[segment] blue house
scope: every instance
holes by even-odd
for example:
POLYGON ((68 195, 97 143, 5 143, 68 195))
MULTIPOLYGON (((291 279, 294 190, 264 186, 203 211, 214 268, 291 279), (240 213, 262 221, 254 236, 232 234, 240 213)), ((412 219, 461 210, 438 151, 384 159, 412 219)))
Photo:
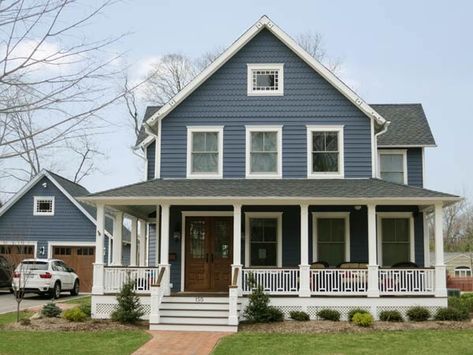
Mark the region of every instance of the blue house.
MULTIPOLYGON (((151 281, 140 292, 152 329, 209 330, 236 330, 251 289, 250 276, 271 296, 271 303, 287 314, 293 310, 303 310, 313 318, 323 308, 338 309, 344 318, 354 307, 368 309, 375 317, 384 309, 397 309, 404 313, 412 305, 422 305, 433 310, 447 304, 447 296, 442 239, 442 208, 459 200, 456 196, 424 188, 424 149, 436 146, 421 104, 369 104, 309 54, 267 17, 263 16, 210 65, 163 107, 148 107, 137 146, 146 156, 146 181, 86 196, 80 200, 95 205, 100 216, 109 207, 148 221, 151 262, 141 277, 151 281), (429 262, 429 239, 426 226, 427 215, 434 213, 436 265, 429 262)), ((103 266, 103 256, 96 254, 92 305, 95 318, 107 318, 115 305, 113 291, 118 285, 111 279, 128 272, 126 267, 119 271, 103 266)), ((97 224, 97 248, 103 245, 103 224, 97 224)))

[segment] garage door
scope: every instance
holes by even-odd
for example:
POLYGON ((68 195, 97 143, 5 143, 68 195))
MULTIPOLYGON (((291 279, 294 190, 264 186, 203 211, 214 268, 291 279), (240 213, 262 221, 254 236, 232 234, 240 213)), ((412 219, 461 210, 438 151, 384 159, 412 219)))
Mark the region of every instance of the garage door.
POLYGON ((0 245, 0 255, 4 256, 6 259, 16 266, 24 259, 30 258, 34 258, 34 246, 30 245, 0 245))
POLYGON ((95 247, 63 246, 53 246, 53 258, 63 260, 68 265, 73 268, 78 275, 80 280, 80 292, 91 292, 93 276, 93 264, 95 260, 95 247))

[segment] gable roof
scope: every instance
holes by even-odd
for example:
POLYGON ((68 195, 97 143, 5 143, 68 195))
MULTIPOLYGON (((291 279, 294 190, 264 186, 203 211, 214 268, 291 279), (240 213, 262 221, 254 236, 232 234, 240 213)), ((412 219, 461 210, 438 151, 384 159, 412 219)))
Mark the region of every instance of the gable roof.
POLYGON ((263 29, 267 29, 280 40, 289 48, 358 108, 370 118, 377 122, 380 125, 384 125, 386 120, 334 74, 312 56, 300 46, 289 36, 272 21, 267 16, 263 16, 241 36, 215 60, 199 74, 186 86, 162 107, 154 113, 143 123, 149 126, 154 126, 157 121, 164 118, 212 75, 219 69, 263 29))
MULTIPOLYGON (((145 145, 147 144, 147 140, 148 140, 150 136, 146 132, 144 124, 142 124, 135 144, 136 147, 141 145, 142 143, 145 145)), ((145 112, 142 122, 146 122, 149 118, 161 108, 161 106, 147 106, 145 112)))
POLYGON ((378 147, 404 147, 415 146, 421 147, 436 146, 435 140, 433 136, 428 122, 421 104, 371 104, 372 107, 391 123, 386 132, 378 137, 378 147))

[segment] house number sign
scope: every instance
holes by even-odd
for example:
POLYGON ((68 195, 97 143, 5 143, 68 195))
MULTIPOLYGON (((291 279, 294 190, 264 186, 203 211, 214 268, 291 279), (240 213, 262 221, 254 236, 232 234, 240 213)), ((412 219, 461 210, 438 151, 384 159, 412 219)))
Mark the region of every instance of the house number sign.
POLYGON ((204 302, 204 298, 202 297, 195 297, 195 302, 198 303, 202 303, 204 302))

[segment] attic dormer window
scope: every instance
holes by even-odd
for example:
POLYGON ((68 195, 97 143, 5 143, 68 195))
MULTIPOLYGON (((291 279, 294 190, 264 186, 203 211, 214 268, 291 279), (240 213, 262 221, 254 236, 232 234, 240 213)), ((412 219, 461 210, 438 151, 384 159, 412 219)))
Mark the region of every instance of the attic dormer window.
POLYGON ((261 96, 284 95, 284 72, 283 74, 284 64, 248 64, 248 96, 261 96))
POLYGON ((36 196, 34 198, 34 206, 33 215, 40 216, 53 216, 54 214, 54 197, 36 196))

